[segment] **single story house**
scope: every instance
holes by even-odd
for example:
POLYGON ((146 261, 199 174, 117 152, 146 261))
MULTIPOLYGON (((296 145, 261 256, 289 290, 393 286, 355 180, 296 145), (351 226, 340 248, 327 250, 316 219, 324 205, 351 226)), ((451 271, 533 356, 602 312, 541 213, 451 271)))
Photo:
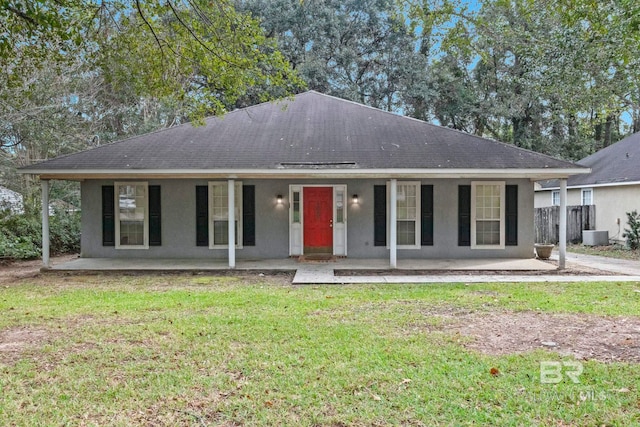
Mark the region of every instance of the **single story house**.
MULTIPOLYGON (((627 221, 626 213, 635 210, 640 212, 640 133, 636 133, 577 162, 580 165, 590 168, 592 173, 570 176, 567 182, 567 205, 596 205, 596 230, 608 231, 609 239, 615 241, 625 241, 622 237, 627 221)), ((536 188, 535 197, 535 207, 542 207, 559 205, 560 197, 559 180, 542 181, 536 188)))
POLYGON ((269 259, 318 253, 357 258, 388 258, 393 269, 399 258, 532 258, 534 241, 533 220, 534 181, 555 178, 566 180, 570 175, 589 172, 587 168, 541 154, 311 91, 284 101, 261 104, 206 119, 203 126, 185 124, 24 167, 20 172, 40 175, 45 200, 48 195, 48 179, 75 180, 81 181, 82 219, 81 257, 202 258, 227 260, 232 269, 237 259, 269 259))

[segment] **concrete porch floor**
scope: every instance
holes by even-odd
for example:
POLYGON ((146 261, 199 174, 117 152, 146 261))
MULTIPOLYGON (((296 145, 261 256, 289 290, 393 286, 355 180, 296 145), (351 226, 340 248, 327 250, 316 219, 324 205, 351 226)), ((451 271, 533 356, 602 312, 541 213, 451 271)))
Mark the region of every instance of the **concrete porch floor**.
MULTIPOLYGON (((325 262, 301 262, 293 258, 262 260, 238 260, 235 271, 242 272, 295 272, 292 284, 346 284, 369 283, 453 283, 519 282, 617 281, 640 281, 640 276, 614 274, 610 276, 578 276, 555 274, 557 268, 552 264, 535 259, 491 259, 457 260, 411 259, 398 261, 398 269, 392 274, 389 270, 389 263, 387 259, 341 259, 325 262), (336 275, 336 272, 357 271, 358 275, 336 275), (398 273, 404 270, 409 274, 403 275, 398 273), (447 270, 447 275, 438 273, 447 270), (475 271, 468 274, 464 271, 475 271)), ((230 272, 226 260, 190 259, 141 259, 79 258, 71 261, 52 266, 50 271, 67 272, 210 272, 230 272)))
MULTIPOLYGON (((79 258, 74 260, 57 265, 52 265, 51 270, 58 271, 224 271, 229 270, 226 260, 196 259, 151 259, 131 258, 123 259, 101 258, 79 258)), ((471 260, 437 259, 410 259, 406 260, 398 260, 398 270, 474 270, 497 271, 549 271, 557 269, 554 265, 535 259, 475 259, 471 260)), ((237 260, 235 271, 294 271, 302 269, 327 268, 334 270, 377 271, 389 270, 389 261, 385 259, 359 259, 339 258, 332 261, 312 261, 300 262, 295 258, 252 260, 237 260)))

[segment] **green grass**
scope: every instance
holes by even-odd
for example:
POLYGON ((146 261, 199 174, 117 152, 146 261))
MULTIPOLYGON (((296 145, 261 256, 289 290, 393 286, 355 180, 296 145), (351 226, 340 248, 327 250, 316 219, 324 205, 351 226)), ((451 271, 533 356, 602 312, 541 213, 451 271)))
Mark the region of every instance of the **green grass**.
POLYGON ((580 383, 540 384, 540 361, 573 360, 542 350, 518 355, 488 356, 463 347, 469 339, 436 326, 442 321, 432 313, 435 308, 479 311, 529 311, 640 316, 638 283, 380 285, 293 287, 281 279, 190 276, 51 276, 20 281, 0 289, 0 331, 38 331, 45 339, 24 346, 19 352, 3 352, 0 339, 0 425, 416 425, 575 426, 630 425, 640 424, 639 364, 585 362, 580 383))

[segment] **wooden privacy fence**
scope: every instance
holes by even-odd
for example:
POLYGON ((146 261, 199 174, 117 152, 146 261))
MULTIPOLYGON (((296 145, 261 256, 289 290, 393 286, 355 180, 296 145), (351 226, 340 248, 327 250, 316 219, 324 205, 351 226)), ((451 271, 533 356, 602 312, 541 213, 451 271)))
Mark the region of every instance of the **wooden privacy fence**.
MULTIPOLYGON (((582 242, 582 230, 595 230, 595 205, 587 205, 583 206, 567 206, 567 242, 576 243, 582 242)), ((535 208, 535 243, 550 243, 557 244, 559 241, 559 206, 549 206, 551 207, 535 208)))

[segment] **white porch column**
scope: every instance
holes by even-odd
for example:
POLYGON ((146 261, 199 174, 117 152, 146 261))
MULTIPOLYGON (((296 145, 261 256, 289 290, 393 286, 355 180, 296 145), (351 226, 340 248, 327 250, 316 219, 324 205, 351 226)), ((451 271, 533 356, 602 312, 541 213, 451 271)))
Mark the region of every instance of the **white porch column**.
POLYGON ((389 204, 390 208, 389 223, 390 230, 389 234, 390 258, 390 268, 397 268, 397 179, 391 179, 390 184, 390 197, 389 204))
POLYGON ((49 221, 49 180, 41 180, 42 198, 42 204, 41 208, 42 210, 42 256, 43 268, 50 268, 50 244, 49 221))
POLYGON ((235 180, 231 179, 228 182, 228 260, 228 264, 231 269, 235 268, 236 263, 235 256, 235 245, 236 241, 235 228, 235 180))
POLYGON ((559 269, 565 269, 566 255, 567 227, 567 179, 560 179, 560 184, 559 229, 559 269))

